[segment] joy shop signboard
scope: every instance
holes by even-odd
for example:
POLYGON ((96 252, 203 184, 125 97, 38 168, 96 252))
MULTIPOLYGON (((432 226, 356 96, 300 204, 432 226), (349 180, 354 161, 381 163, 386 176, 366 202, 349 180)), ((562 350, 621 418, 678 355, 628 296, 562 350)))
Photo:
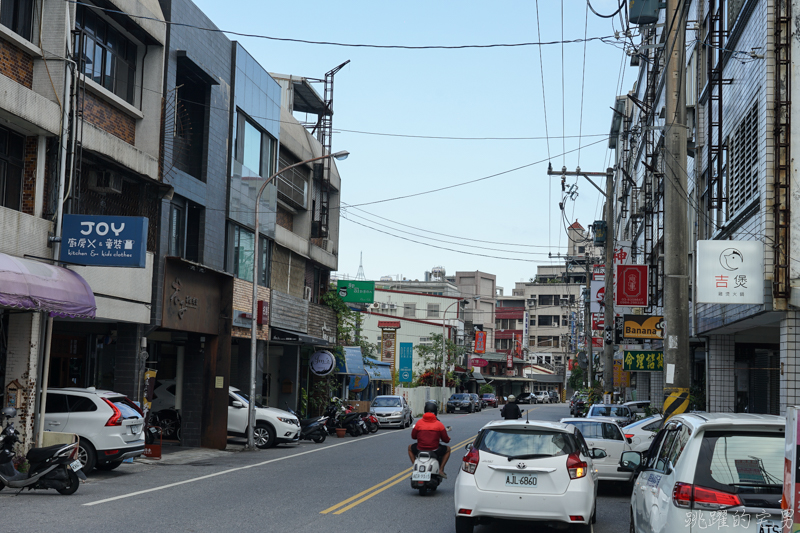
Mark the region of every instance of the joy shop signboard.
POLYGON ((145 268, 148 226, 148 219, 144 217, 65 215, 63 219, 60 259, 65 262, 82 265, 96 266, 145 268))
POLYGON ((702 303, 741 304, 764 304, 764 267, 763 263, 764 247, 763 243, 756 241, 700 240, 698 244, 697 283, 697 301, 702 303))

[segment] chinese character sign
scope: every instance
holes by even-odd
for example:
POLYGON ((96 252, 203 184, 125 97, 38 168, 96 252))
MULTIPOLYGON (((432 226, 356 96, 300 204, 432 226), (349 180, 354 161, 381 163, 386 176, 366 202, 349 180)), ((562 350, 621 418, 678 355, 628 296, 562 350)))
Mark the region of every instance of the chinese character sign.
POLYGON ((390 363, 394 369, 396 346, 396 329, 382 329, 381 336, 381 361, 385 363, 390 363))
POLYGON ((413 347, 413 343, 400 342, 399 345, 398 368, 399 382, 412 382, 412 377, 413 347))
POLYGON ((649 289, 648 280, 648 265, 619 265, 616 274, 617 283, 615 285, 615 305, 620 306, 625 306, 648 307, 648 293, 649 289))
POLYGON ((764 267, 763 262, 764 244, 758 241, 702 240, 698 243, 697 284, 697 298, 699 303, 746 304, 764 304, 764 267))
POLYGON ((662 372, 664 367, 663 364, 664 359, 663 355, 663 351, 643 351, 638 350, 634 351, 625 351, 623 354, 623 371, 647 371, 662 372))
POLYGON ((475 347, 474 352, 481 354, 486 352, 486 332, 480 331, 475 332, 475 347))
POLYGON ((148 219, 141 217, 75 215, 65 215, 63 218, 60 260, 70 263, 91 266, 126 267, 145 268, 146 262, 148 219))

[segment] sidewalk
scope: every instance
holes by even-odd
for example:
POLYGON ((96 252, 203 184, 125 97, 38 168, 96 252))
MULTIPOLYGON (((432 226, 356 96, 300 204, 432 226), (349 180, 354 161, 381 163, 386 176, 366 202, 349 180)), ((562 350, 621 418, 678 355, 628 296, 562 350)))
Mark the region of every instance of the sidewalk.
POLYGON ((185 447, 171 443, 162 445, 162 455, 161 459, 149 458, 141 456, 134 459, 134 464, 138 463, 148 465, 174 465, 187 464, 200 461, 207 460, 242 451, 246 448, 244 442, 233 441, 229 440, 225 450, 221 450, 202 448, 185 447))

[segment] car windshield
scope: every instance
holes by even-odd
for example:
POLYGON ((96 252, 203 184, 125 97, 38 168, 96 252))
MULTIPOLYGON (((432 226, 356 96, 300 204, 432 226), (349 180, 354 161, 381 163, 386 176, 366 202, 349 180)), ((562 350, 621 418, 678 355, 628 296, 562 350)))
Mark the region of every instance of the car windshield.
POLYGON ((627 407, 601 406, 593 406, 592 409, 592 416, 601 416, 624 417, 629 417, 629 411, 627 407))
POLYGON ((573 436, 567 433, 543 430, 518 429, 506 428, 497 428, 484 431, 478 444, 479 450, 501 456, 519 458, 551 457, 570 454, 578 450, 573 436))
MULTIPOLYGON (((249 405, 249 395, 248 395, 241 391, 230 391, 238 400, 243 402, 245 406, 249 405)), ((254 405, 259 408, 263 408, 263 404, 262 406, 257 400, 254 405)))
POLYGON ((450 398, 451 401, 466 400, 470 397, 466 394, 452 394, 450 398))
POLYGON ((485 394, 484 393, 483 398, 490 399, 495 397, 495 395, 493 394, 485 394))
POLYGON ((377 397, 373 402, 373 407, 401 407, 401 402, 399 398, 385 397, 377 397))
MULTIPOLYGON (((634 422, 626 427, 626 429, 630 429, 635 428, 649 424, 655 422, 660 422, 660 417, 656 416, 651 416, 634 422)), ((642 429, 650 429, 646 427, 642 429)))
POLYGON ((784 434, 776 432, 708 431, 704 434, 696 472, 695 483, 713 488, 722 488, 727 491, 750 493, 755 492, 763 493, 768 486, 774 489, 770 493, 781 494, 780 488, 783 480, 784 450, 784 434))

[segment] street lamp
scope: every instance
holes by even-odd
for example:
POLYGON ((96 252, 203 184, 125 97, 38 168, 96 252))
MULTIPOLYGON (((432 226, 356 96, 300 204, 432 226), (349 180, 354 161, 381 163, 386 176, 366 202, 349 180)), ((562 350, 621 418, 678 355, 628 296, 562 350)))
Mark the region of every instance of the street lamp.
POLYGON ((251 450, 255 448, 254 436, 255 420, 255 404, 257 337, 258 291, 259 255, 258 251, 259 243, 259 215, 260 199, 267 185, 275 178, 287 170, 319 160, 331 158, 344 161, 349 155, 348 151, 340 151, 333 154, 328 154, 309 159, 287 166, 268 177, 261 186, 255 199, 254 220, 254 256, 252 281, 253 285, 251 319, 250 374, 251 372, 250 394, 248 406, 247 448, 251 450))

